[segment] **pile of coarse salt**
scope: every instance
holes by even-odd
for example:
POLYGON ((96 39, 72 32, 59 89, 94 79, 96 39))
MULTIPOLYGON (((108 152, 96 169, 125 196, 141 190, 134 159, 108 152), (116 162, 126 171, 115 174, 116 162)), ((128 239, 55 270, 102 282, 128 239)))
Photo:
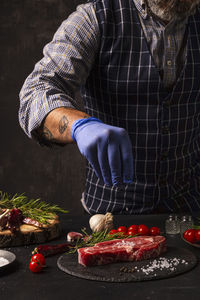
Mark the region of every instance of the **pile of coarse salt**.
POLYGON ((3 257, 0 257, 0 267, 1 267, 9 263, 9 261, 3 257))
MULTIPOLYGON (((160 271, 164 270, 172 272, 176 270, 176 268, 179 264, 183 264, 188 265, 188 263, 186 260, 178 258, 167 258, 161 257, 157 259, 155 259, 150 263, 145 266, 140 268, 136 266, 135 268, 137 272, 141 272, 141 271, 147 275, 151 274, 157 271, 159 270, 160 271)), ((155 277, 157 274, 155 273, 155 277)))

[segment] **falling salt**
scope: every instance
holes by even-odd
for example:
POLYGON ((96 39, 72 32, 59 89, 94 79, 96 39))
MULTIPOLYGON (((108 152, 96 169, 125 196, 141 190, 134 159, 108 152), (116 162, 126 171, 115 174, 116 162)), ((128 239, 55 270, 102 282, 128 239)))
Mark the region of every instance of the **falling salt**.
POLYGON ((0 257, 0 267, 1 267, 9 263, 10 262, 6 259, 2 257, 0 257))

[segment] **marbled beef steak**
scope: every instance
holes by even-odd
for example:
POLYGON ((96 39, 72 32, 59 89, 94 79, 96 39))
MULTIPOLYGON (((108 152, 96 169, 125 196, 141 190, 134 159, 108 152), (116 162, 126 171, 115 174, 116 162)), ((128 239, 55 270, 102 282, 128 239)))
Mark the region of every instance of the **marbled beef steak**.
POLYGON ((110 241, 101 242, 92 247, 87 247, 78 249, 78 261, 81 265, 85 266, 89 266, 102 265, 122 261, 138 261, 158 257, 162 253, 166 251, 166 241, 165 237, 161 236, 156 236, 152 237, 148 236, 138 236, 132 238, 118 239, 110 241))

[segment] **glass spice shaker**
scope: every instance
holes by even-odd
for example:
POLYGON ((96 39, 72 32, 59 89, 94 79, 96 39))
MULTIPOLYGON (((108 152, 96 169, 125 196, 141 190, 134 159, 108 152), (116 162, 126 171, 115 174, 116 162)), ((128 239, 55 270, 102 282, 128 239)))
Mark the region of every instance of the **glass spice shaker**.
POLYGON ((180 220, 179 220, 177 215, 169 215, 168 219, 166 219, 165 224, 165 230, 166 234, 171 234, 171 235, 180 233, 180 220))
POLYGON ((192 229, 194 224, 193 221, 192 216, 190 215, 186 215, 182 216, 182 218, 180 224, 180 233, 183 234, 184 234, 184 232, 188 229, 192 229))

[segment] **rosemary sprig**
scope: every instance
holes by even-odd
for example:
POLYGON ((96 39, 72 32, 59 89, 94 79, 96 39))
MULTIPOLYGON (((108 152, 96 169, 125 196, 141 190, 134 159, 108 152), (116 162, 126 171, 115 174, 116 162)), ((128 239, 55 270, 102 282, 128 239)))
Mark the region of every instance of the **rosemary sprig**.
POLYGON ((86 247, 91 247, 98 243, 108 241, 119 239, 130 238, 137 236, 137 234, 135 235, 124 236, 124 234, 122 233, 109 234, 107 230, 100 232, 94 232, 90 235, 87 233, 85 229, 83 229, 81 230, 86 238, 87 239, 78 239, 75 246, 74 245, 73 249, 68 252, 69 254, 71 253, 75 253, 79 248, 86 247))
POLYGON ((61 208, 57 205, 52 205, 40 200, 39 198, 37 199, 31 199, 29 200, 27 196, 23 193, 19 195, 17 194, 10 196, 6 193, 1 192, 0 190, 0 208, 9 209, 16 208, 20 209, 25 217, 28 217, 37 221, 40 223, 44 224, 48 224, 50 219, 52 219, 55 217, 56 213, 66 213, 69 212, 61 208))

